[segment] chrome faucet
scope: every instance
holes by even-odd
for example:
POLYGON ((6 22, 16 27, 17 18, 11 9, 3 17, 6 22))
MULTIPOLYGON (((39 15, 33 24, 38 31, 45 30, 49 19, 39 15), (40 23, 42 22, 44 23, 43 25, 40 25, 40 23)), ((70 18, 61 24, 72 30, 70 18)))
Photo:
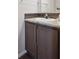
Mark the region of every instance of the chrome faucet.
POLYGON ((47 19, 48 19, 48 14, 46 13, 44 17, 47 19))

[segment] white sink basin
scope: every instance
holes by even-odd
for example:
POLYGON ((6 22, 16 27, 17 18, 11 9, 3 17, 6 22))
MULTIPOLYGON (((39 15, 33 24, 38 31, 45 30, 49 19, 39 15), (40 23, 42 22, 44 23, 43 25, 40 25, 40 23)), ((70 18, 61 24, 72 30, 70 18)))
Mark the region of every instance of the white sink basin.
POLYGON ((45 21, 51 21, 49 20, 53 21, 56 21, 56 19, 51 18, 45 19, 47 18, 33 18, 38 21, 38 20, 45 21))
POLYGON ((43 18, 35 18, 33 19, 37 22, 43 23, 42 24, 44 23, 48 24, 46 23, 53 24, 53 23, 56 24, 57 23, 58 24, 60 23, 56 20, 58 19, 48 18, 49 19, 43 18))

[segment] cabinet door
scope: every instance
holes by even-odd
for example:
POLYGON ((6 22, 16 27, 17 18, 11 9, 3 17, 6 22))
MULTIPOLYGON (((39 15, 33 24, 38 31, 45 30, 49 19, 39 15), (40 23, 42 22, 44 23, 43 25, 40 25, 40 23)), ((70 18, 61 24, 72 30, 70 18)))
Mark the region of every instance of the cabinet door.
POLYGON ((36 26, 37 25, 33 24, 26 22, 25 25, 25 44, 26 42, 25 47, 27 51, 28 53, 29 51, 28 55, 29 54, 34 58, 36 58, 36 26))
POLYGON ((51 28, 46 27, 38 26, 37 31, 37 37, 38 51, 38 59, 58 59, 58 31, 51 28))

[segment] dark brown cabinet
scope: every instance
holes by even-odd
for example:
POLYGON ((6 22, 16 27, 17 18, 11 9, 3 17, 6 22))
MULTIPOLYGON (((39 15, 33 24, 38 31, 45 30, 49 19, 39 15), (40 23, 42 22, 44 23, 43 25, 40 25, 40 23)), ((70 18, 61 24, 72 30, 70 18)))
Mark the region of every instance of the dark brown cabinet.
POLYGON ((34 58, 36 58, 36 25, 31 23, 26 22, 25 25, 25 47, 28 53, 34 58))
POLYGON ((26 49, 30 54, 30 55, 34 57, 34 59, 59 59, 59 29, 56 29, 49 27, 36 24, 28 23, 30 22, 25 22, 25 27, 26 27, 25 31, 26 35, 25 33, 26 40, 25 38, 26 43, 25 41, 26 45, 26 49))
POLYGON ((38 26, 37 31, 37 38, 38 52, 38 59, 58 59, 58 31, 47 27, 42 26, 38 26))

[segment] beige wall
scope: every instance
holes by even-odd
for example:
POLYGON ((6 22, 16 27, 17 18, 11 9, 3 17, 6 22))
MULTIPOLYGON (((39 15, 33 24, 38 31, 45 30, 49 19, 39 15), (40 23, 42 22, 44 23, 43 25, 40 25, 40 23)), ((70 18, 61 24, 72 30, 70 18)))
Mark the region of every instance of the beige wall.
POLYGON ((19 4, 18 2, 18 53, 20 57, 24 52, 25 54, 25 30, 24 17, 25 12, 26 13, 30 13, 37 12, 37 7, 36 9, 37 5, 35 4, 35 0, 18 0, 19 4))
POLYGON ((55 0, 55 12, 59 13, 61 11, 56 9, 59 8, 60 8, 60 0, 55 0))

